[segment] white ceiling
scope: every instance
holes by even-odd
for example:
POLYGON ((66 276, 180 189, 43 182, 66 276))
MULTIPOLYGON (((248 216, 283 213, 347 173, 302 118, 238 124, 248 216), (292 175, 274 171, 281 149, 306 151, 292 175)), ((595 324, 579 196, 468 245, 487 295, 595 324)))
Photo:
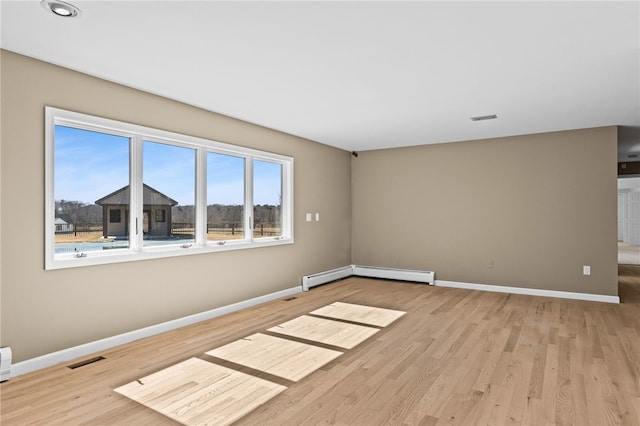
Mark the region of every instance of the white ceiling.
POLYGON ((62 19, 44 11, 38 0, 1 1, 1 47, 10 50, 210 110, 351 151, 477 139, 600 126, 621 125, 620 160, 632 152, 640 153, 640 9, 638 1, 618 2, 451 2, 331 2, 105 1, 71 0, 83 13, 79 19, 62 19), (496 113, 499 119, 473 123, 468 117, 496 113))

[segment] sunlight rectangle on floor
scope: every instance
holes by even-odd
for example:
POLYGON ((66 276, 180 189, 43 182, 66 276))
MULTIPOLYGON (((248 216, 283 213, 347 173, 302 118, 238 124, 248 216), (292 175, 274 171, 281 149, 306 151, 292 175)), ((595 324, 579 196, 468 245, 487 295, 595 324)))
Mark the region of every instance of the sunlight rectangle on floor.
POLYGON ((335 302, 311 312, 311 314, 327 317, 351 321, 374 326, 383 327, 387 326, 405 314, 407 312, 388 309, 340 302, 335 302))
POLYGON ((196 358, 192 358, 115 389, 118 393, 179 422, 189 426, 202 425, 227 425, 232 423, 285 390, 286 387, 196 358))
POLYGON ((358 325, 337 321, 304 315, 269 329, 268 331, 276 333, 322 343, 347 349, 350 349, 367 339, 379 331, 379 329, 358 325))
POLYGON ((294 381, 298 381, 342 354, 342 352, 323 348, 299 342, 258 333, 207 352, 206 354, 294 381))

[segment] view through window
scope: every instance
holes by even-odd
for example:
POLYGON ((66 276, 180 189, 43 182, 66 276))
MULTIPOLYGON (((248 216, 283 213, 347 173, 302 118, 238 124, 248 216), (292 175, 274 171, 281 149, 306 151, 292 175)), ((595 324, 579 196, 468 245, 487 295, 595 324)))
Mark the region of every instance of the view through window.
POLYGON ((47 108, 46 166, 47 186, 46 202, 47 210, 47 268, 63 267, 131 260, 124 257, 146 252, 145 258, 171 255, 171 251, 186 254, 183 249, 210 250, 243 248, 293 242, 292 175, 293 160, 289 157, 124 123, 51 108, 47 108))
POLYGON ((55 253, 82 253, 90 251, 129 247, 129 231, 121 215, 121 209, 128 210, 128 198, 123 205, 111 205, 101 202, 129 185, 129 151, 130 139, 126 137, 64 126, 56 125, 55 130, 55 202, 55 253), (111 230, 105 227, 105 211, 109 212, 106 224, 112 226, 111 230))
POLYGON ((282 165, 270 162, 257 160, 254 163, 254 180, 253 184, 254 194, 254 238, 271 237, 280 237, 282 234, 281 222, 282 174, 282 165))
POLYGON ((195 219, 196 215, 195 206, 196 153, 194 149, 147 141, 143 141, 143 180, 144 184, 143 195, 143 246, 153 246, 173 244, 189 244, 195 242, 195 219))
POLYGON ((245 170, 245 158, 211 152, 207 152, 207 239, 213 241, 220 241, 244 239, 245 170))

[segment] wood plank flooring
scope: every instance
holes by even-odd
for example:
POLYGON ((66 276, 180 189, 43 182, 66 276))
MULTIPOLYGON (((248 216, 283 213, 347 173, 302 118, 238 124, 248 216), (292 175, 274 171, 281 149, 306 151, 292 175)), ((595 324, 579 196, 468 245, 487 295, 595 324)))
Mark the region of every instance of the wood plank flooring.
POLYGON ((196 358, 192 358, 115 389, 116 392, 144 405, 182 423, 192 425, 226 425, 230 424, 286 389, 286 387, 196 358))
POLYGON ((307 315, 303 315, 268 329, 271 332, 307 340, 308 341, 321 343, 341 348, 350 349, 356 346, 372 336, 379 331, 377 328, 363 326, 321 318, 312 317, 307 315))
POLYGON ((263 334, 257 333, 207 352, 205 354, 281 377, 293 381, 298 381, 315 371, 342 354, 342 352, 263 334))
POLYGON ((375 307, 340 302, 336 302, 313 311, 312 310, 311 314, 350 321, 378 327, 385 327, 404 315, 406 312, 375 307))
POLYGON ((1 425, 173 425, 177 422, 117 393, 112 390, 193 357, 205 359, 207 351, 286 322, 337 301, 407 311, 403 317, 296 383, 254 370, 250 373, 288 387, 284 391, 236 421, 236 425, 306 425, 325 424, 348 425, 466 425, 507 424, 640 425, 640 267, 620 266, 620 289, 621 305, 454 289, 353 277, 300 294, 292 301, 276 301, 98 353, 106 359, 72 370, 63 365, 15 378, 0 385, 1 425))

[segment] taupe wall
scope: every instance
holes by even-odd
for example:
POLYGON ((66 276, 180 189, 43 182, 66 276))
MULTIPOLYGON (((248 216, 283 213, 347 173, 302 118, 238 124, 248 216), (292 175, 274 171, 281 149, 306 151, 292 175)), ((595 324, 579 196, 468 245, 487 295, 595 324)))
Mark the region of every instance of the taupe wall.
POLYGON ((363 152, 352 161, 352 207, 353 211, 352 260, 355 264, 434 270, 437 279, 441 280, 611 295, 617 295, 616 150, 617 139, 615 127, 600 128, 446 144, 363 152), (591 265, 591 276, 582 276, 582 265, 591 265))
POLYGON ((1 128, 0 267, 1 317, 0 344, 13 346, 14 362, 298 285, 302 275, 355 263, 359 264, 434 270, 441 280, 617 295, 616 206, 616 129, 611 127, 508 138, 365 152, 354 159, 346 152, 256 126, 4 51, 1 52, 1 128), (57 107, 293 156, 295 160, 295 245, 52 271, 44 271, 44 105, 57 107), (321 222, 304 222, 306 212, 321 213, 321 222), (592 276, 581 275, 584 264, 592 265, 592 276))
POLYGON ((351 264, 350 153, 212 113, 8 52, 1 52, 1 135, 2 167, 1 171, 2 265, 1 345, 10 345, 16 362, 80 344, 299 285, 302 275, 351 264), (284 246, 51 271, 44 271, 44 105, 56 107, 292 156, 295 160, 295 244, 284 246), (308 223, 303 219, 306 212, 320 212, 322 221, 308 223))

